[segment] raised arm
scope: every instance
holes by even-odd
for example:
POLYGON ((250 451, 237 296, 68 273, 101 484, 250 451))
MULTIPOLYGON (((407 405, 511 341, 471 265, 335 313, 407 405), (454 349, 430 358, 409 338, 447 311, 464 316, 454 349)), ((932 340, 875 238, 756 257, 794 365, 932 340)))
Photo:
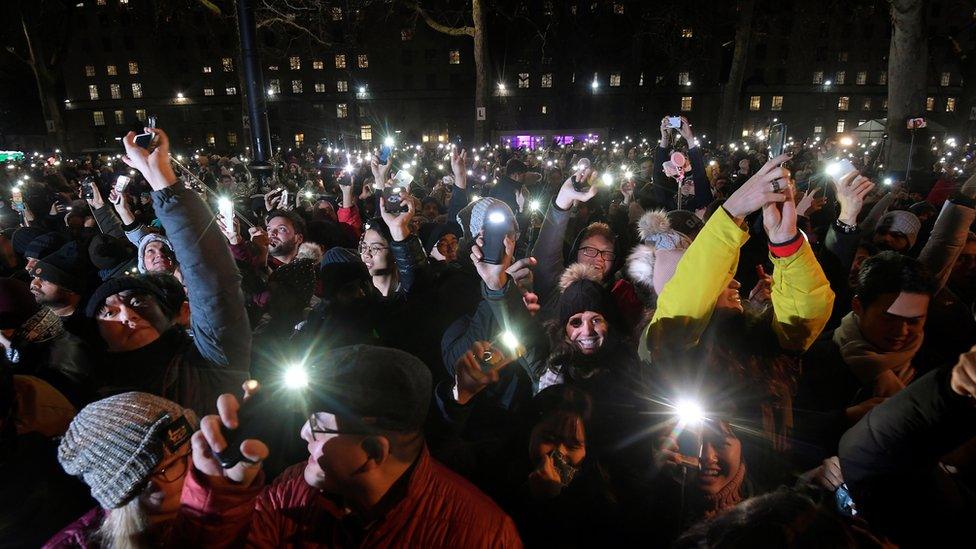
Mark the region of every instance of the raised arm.
MULTIPOLYGON (((919 255, 919 261, 926 266, 933 275, 937 283, 937 289, 941 290, 947 281, 953 266, 958 258, 966 241, 969 229, 976 218, 976 210, 972 198, 961 194, 948 199, 944 204, 929 238, 919 255)), ((964 186, 964 190, 974 192, 976 188, 964 186)), ((976 178, 971 178, 971 182, 976 186, 976 178)))
POLYGON ((688 156, 692 169, 692 177, 695 191, 694 198, 687 203, 683 209, 694 211, 707 206, 714 200, 709 179, 707 175, 701 149, 695 138, 689 121, 685 117, 681 117, 682 123, 679 131, 688 144, 688 156))

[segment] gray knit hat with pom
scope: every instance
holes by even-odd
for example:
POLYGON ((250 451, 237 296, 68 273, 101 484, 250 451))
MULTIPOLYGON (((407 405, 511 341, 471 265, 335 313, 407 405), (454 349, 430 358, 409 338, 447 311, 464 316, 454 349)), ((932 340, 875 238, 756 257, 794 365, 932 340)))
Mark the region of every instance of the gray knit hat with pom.
POLYGON ((194 412, 166 399, 146 393, 128 392, 103 399, 89 404, 73 419, 58 448, 58 460, 68 474, 81 477, 90 488, 92 495, 104 509, 113 509, 124 506, 142 491, 153 471, 163 458, 166 450, 173 452, 188 441, 199 423, 194 412))

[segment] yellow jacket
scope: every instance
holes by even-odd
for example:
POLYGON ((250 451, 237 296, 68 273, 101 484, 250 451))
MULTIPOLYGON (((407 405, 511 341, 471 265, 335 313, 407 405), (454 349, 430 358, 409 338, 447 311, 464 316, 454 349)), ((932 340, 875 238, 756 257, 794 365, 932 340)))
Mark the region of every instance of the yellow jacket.
MULTIPOLYGON (((737 268, 740 249, 748 239, 748 233, 735 223, 723 208, 719 208, 710 218, 678 264, 673 278, 666 284, 658 298, 657 309, 640 342, 639 352, 642 359, 649 360, 662 351, 681 352, 696 346, 710 319, 720 292, 727 288, 737 268)), ((797 252, 786 258, 770 257, 774 265, 772 292, 774 315, 773 329, 782 348, 791 351, 805 351, 819 335, 829 319, 835 296, 808 242, 804 242, 797 252)))

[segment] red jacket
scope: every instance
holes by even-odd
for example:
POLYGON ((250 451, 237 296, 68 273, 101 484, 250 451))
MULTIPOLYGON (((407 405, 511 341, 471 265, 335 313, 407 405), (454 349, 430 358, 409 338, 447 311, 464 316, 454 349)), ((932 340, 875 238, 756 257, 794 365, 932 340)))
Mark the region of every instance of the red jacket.
POLYGON ((184 484, 178 537, 182 545, 213 548, 245 545, 249 547, 427 547, 507 547, 520 548, 522 544, 513 521, 489 498, 468 482, 432 458, 425 447, 406 483, 404 496, 380 518, 364 529, 360 523, 330 499, 306 483, 303 474, 305 463, 295 465, 283 472, 272 485, 262 489, 260 479, 248 488, 223 487, 218 489, 207 486, 206 478, 193 469, 184 484))
POLYGON ((105 517, 105 511, 100 507, 96 507, 64 528, 45 543, 42 549, 74 548, 81 548, 98 547, 97 543, 92 540, 93 535, 101 525, 105 517))

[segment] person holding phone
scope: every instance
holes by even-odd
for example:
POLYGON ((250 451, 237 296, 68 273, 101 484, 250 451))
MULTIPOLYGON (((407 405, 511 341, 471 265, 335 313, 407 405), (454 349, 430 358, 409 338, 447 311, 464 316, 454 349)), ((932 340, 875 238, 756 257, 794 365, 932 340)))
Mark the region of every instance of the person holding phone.
POLYGON ((687 156, 691 166, 691 173, 686 175, 686 182, 689 178, 693 184, 694 196, 688 200, 683 200, 682 209, 694 211, 707 206, 713 199, 710 182, 707 176, 703 156, 688 119, 682 116, 680 127, 672 128, 669 119, 674 117, 663 117, 661 123, 661 138, 655 152, 651 180, 637 190, 638 199, 645 210, 659 208, 669 211, 677 208, 676 197, 679 191, 675 182, 664 174, 663 167, 665 162, 669 160, 671 152, 679 146, 675 133, 681 136, 687 148, 687 156))

